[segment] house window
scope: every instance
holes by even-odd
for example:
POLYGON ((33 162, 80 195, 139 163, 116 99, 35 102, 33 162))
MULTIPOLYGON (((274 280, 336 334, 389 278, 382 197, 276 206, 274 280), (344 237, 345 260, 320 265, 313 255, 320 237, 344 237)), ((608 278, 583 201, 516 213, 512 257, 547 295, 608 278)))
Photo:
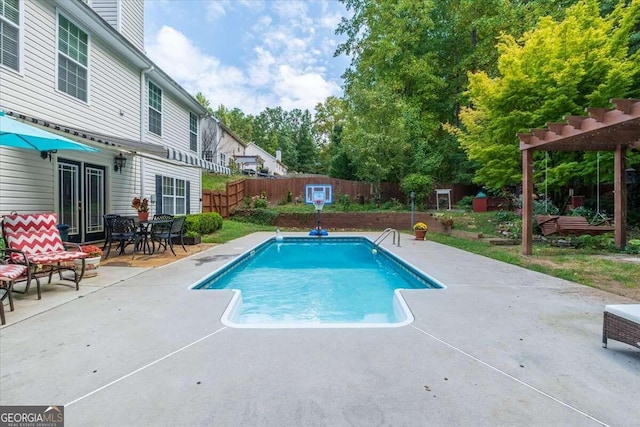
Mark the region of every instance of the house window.
POLYGON ((209 150, 207 150, 203 152, 203 157, 206 161, 213 162, 214 160, 214 152, 209 150))
POLYGON ((197 145, 198 125, 197 117, 195 114, 191 113, 190 114, 190 150, 196 152, 197 152, 197 145))
POLYGON ((162 90, 157 86, 151 82, 149 82, 148 102, 149 106, 149 131, 159 136, 163 135, 162 134, 162 90))
POLYGON ((186 189, 186 182, 185 180, 164 176, 162 178, 162 209, 163 213, 178 215, 183 215, 187 213, 187 209, 186 202, 187 204, 186 189))
POLYGON ((87 98, 88 52, 88 35, 63 16, 59 14, 58 23, 58 89, 76 98, 86 102, 87 98))
POLYGON ((4 65, 19 72, 19 23, 20 19, 19 0, 0 0, 0 64, 4 65))
POLYGON ((224 153, 220 153, 220 160, 219 164, 225 166, 226 166, 226 155, 224 153))

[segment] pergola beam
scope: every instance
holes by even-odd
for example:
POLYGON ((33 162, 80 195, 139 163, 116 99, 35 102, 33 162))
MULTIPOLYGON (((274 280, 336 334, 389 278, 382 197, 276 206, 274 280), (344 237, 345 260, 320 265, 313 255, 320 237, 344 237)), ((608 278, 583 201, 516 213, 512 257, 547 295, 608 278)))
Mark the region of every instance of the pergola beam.
POLYGON ((625 174, 627 149, 640 147, 640 99, 611 99, 616 109, 596 108, 587 108, 588 116, 568 116, 565 123, 548 123, 546 129, 533 129, 528 133, 518 134, 522 156, 523 194, 523 227, 522 254, 532 255, 533 215, 533 151, 614 151, 614 201, 615 245, 622 250, 626 244, 627 207, 625 174))

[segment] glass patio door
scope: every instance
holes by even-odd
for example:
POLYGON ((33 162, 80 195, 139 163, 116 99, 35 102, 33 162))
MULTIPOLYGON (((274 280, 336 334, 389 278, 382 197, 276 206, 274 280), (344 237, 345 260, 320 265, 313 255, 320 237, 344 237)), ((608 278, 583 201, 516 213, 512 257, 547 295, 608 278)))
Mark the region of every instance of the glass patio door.
POLYGON ((78 243, 104 239, 105 234, 103 216, 105 212, 105 167, 70 160, 60 159, 58 163, 59 189, 59 204, 58 208, 59 216, 59 223, 68 225, 69 241, 78 243))

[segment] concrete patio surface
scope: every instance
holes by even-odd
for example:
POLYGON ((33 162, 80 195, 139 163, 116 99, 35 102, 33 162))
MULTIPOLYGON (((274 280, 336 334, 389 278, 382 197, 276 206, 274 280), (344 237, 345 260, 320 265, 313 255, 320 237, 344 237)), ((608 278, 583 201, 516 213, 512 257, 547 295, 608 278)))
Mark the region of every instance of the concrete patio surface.
MULTIPOLYGON (((101 267, 98 277, 82 280, 79 292, 70 287, 43 285, 43 300, 36 300, 35 291, 16 297, 16 311, 7 313, 8 324, 0 329, 0 405, 64 405, 66 426, 614 426, 637 426, 640 422, 640 350, 611 340, 607 349, 600 347, 604 305, 638 302, 442 245, 403 234, 400 248, 385 240, 381 245, 448 286, 443 290, 408 290, 402 292, 416 319, 410 326, 379 329, 236 329, 224 326, 219 320, 232 295, 231 291, 189 290, 189 286, 273 234, 256 233, 160 267, 101 267)), ((374 240, 380 233, 330 233, 334 235, 366 235, 374 240)))

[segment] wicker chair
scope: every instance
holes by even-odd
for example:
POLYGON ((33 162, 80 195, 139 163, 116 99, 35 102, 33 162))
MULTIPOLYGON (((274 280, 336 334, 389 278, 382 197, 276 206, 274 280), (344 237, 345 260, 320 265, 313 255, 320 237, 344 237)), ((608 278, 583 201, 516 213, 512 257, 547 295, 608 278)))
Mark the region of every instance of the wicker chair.
POLYGON ((603 326, 602 347, 607 348, 607 340, 610 339, 628 344, 640 349, 640 304, 619 304, 617 305, 609 305, 605 306, 603 326))

